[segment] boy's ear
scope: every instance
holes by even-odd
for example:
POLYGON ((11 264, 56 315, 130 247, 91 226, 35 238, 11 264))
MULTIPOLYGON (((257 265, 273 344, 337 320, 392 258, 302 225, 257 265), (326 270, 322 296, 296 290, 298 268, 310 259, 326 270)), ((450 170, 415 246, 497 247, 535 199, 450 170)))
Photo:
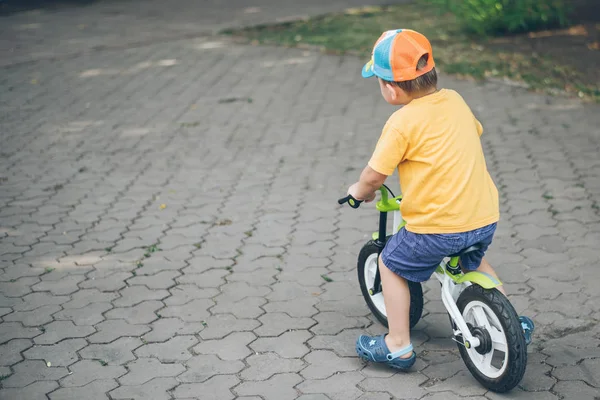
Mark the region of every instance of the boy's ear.
POLYGON ((397 90, 399 89, 398 87, 389 83, 386 83, 385 86, 392 100, 396 100, 398 98, 398 94, 397 90))

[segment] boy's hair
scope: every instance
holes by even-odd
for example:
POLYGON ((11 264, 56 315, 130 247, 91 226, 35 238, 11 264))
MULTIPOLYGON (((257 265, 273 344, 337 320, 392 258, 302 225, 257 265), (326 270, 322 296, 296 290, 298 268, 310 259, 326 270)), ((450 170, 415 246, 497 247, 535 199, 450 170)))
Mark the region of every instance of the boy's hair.
MULTIPOLYGON (((437 73, 435 67, 432 70, 412 80, 396 82, 390 81, 384 81, 397 86, 406 92, 410 94, 423 92, 437 87, 437 73)), ((429 54, 424 54, 419 60, 416 67, 417 71, 422 69, 426 67, 429 58, 429 54)))

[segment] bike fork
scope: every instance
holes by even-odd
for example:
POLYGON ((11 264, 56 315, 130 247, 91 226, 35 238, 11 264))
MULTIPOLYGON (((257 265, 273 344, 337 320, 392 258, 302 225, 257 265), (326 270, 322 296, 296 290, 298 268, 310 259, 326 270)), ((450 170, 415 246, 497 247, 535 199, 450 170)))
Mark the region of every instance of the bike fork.
POLYGON ((375 243, 378 248, 378 254, 377 267, 373 284, 373 287, 369 289, 369 294, 372 296, 380 292, 381 292, 381 281, 379 269, 379 256, 381 252, 385 246, 387 233, 387 212, 380 212, 379 225, 378 237, 375 241, 375 243))
POLYGON ((458 329, 453 329, 453 339, 463 345, 468 349, 472 348, 476 348, 481 344, 479 338, 472 335, 465 321, 456 304, 454 291, 457 291, 459 288, 448 276, 436 273, 436 277, 441 281, 442 286, 441 295, 442 301, 449 314, 451 319, 458 329))

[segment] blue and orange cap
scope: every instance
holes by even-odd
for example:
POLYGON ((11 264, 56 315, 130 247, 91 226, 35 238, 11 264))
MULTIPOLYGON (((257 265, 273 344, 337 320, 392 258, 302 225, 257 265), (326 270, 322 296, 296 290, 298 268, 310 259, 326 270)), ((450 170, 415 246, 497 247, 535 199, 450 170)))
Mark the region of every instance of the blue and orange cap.
POLYGON ((371 60, 362 68, 362 76, 365 78, 376 76, 385 80, 398 82, 412 80, 432 70, 435 65, 433 57, 431 44, 425 36, 415 31, 407 29, 398 29, 384 32, 377 41, 374 46, 371 60), (425 54, 429 55, 426 67, 417 71, 417 63, 425 54))

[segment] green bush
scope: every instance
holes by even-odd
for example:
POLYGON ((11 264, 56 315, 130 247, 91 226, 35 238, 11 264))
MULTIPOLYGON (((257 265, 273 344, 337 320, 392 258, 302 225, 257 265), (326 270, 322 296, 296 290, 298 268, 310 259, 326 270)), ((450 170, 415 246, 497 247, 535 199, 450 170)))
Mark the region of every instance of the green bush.
POLYGON ((567 25, 568 5, 568 0, 433 0, 456 16, 465 30, 473 34, 494 35, 532 31, 563 26, 567 25))

